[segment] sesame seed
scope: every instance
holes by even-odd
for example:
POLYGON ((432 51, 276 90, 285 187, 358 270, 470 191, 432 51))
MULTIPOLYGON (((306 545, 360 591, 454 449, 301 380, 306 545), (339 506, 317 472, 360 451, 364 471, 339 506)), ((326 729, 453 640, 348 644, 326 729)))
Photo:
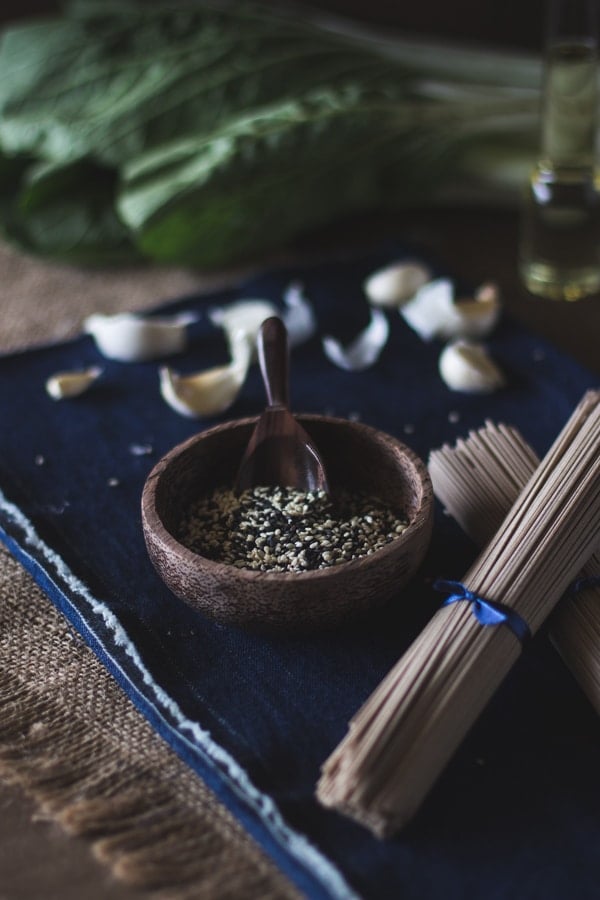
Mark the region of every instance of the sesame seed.
POLYGON ((371 554, 396 538, 408 526, 406 519, 375 498, 341 491, 330 497, 322 491, 303 492, 292 489, 260 487, 244 492, 238 497, 229 489, 218 489, 210 496, 200 498, 191 505, 181 524, 178 535, 184 545, 203 556, 241 568, 278 572, 300 572, 326 568, 371 554))

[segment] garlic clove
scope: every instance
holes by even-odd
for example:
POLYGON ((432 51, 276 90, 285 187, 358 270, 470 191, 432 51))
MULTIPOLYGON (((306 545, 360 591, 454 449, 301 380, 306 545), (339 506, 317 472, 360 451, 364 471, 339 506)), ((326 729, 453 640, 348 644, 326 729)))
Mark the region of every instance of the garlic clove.
POLYGON ((412 298, 419 289, 431 280, 431 271, 425 266, 418 262, 409 261, 390 265, 373 272, 365 281, 363 287, 364 291, 372 305, 389 308, 398 307, 412 298))
POLYGON ((485 283, 477 289, 472 299, 459 299, 455 304, 454 310, 460 321, 456 326, 455 334, 447 335, 449 337, 482 338, 490 334, 496 325, 500 316, 501 310, 500 293, 497 285, 492 283, 485 283))
POLYGON ((478 287, 475 292, 475 299, 479 301, 496 305, 500 305, 500 291, 498 285, 493 282, 485 282, 478 287))
POLYGON ((482 344, 462 339, 458 339, 445 347, 440 356, 438 366, 440 374, 447 386, 452 390, 475 394, 490 393, 504 386, 506 382, 504 375, 489 355, 487 350, 482 344))
POLYGON ((453 283, 448 279, 437 279, 423 286, 411 300, 401 308, 400 312, 409 326, 418 333, 423 340, 430 341, 434 339, 449 340, 461 337, 468 338, 479 338, 487 336, 497 323, 501 310, 498 287, 490 283, 482 285, 472 298, 455 301, 453 283))
POLYGON ((47 379, 45 385, 47 393, 55 400, 75 397, 79 396, 89 389, 94 382, 99 378, 103 370, 98 367, 92 367, 82 370, 70 371, 57 373, 47 379))
POLYGON ((373 365, 377 360, 389 336, 389 325, 386 315, 380 310, 372 308, 370 324, 345 348, 333 336, 325 336, 322 340, 323 349, 329 360, 339 367, 348 371, 362 371, 373 365))
POLYGON ((232 373, 230 366, 222 366, 189 376, 182 376, 167 367, 161 367, 159 373, 161 395, 171 408, 182 415, 192 418, 200 418, 218 414, 229 408, 235 400, 240 386, 236 373, 232 373))
POLYGON ((246 299, 221 307, 215 307, 209 311, 209 318, 214 325, 223 328, 230 343, 233 332, 245 331, 252 343, 256 344, 259 329, 263 321, 272 316, 279 315, 286 326, 290 347, 296 346, 310 338, 316 332, 316 320, 313 308, 304 295, 300 284, 294 283, 288 287, 283 296, 285 310, 281 312, 270 301, 259 299, 246 299))
POLYGON ((232 350, 232 362, 227 365, 219 366, 186 376, 180 375, 168 367, 162 367, 159 372, 160 391, 163 398, 171 408, 180 414, 192 418, 199 418, 217 415, 227 410, 234 402, 245 380, 252 357, 253 345, 244 330, 237 330, 233 335, 231 344, 232 350))
POLYGON ((211 321, 214 325, 223 329, 230 345, 235 336, 239 337, 240 333, 247 335, 248 341, 255 347, 259 329, 264 319, 278 314, 275 306, 269 301, 258 299, 246 299, 225 306, 212 308, 208 314, 211 321))
POLYGON ((450 280, 441 278, 429 282, 419 289, 413 298, 400 308, 400 313, 409 326, 425 341, 430 341, 439 336, 446 321, 452 316, 453 296, 453 285, 450 280))
POLYGON ((145 318, 136 314, 123 313, 114 315, 94 314, 84 319, 84 331, 92 336, 99 350, 105 357, 122 362, 146 361, 175 354, 183 351, 187 344, 187 326, 197 320, 197 316, 190 313, 184 313, 168 317, 145 318))

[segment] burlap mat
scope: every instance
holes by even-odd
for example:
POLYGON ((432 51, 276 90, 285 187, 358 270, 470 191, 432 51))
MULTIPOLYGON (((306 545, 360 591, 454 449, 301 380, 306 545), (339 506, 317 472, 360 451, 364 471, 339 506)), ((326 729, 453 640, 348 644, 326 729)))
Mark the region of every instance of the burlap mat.
MULTIPOLYGON (((21 567, 2 548, 0 552, 0 778, 18 783, 33 796, 40 809, 70 833, 88 838, 95 854, 123 881, 168 898, 283 898, 299 896, 197 776, 182 764, 139 714, 76 633, 71 629, 21 567)), ((77 334, 83 317, 93 311, 135 310, 196 289, 224 283, 226 276, 203 280, 189 272, 150 269, 90 273, 42 263, 0 245, 0 348, 6 350, 77 334)))

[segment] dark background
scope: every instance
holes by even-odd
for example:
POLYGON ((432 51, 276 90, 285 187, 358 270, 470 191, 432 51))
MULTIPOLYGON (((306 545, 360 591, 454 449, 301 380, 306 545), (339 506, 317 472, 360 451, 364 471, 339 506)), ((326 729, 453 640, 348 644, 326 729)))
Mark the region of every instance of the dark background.
MULTIPOLYGON (((542 27, 546 0, 524 0, 520 3, 509 0, 391 0, 303 0, 297 6, 334 12, 377 25, 423 36, 439 36, 461 41, 478 42, 505 48, 539 50, 541 45, 542 27)), ((59 10, 62 4, 53 0, 0 0, 0 22, 8 21, 59 10)), ((284 5, 270 0, 272 6, 284 5)))

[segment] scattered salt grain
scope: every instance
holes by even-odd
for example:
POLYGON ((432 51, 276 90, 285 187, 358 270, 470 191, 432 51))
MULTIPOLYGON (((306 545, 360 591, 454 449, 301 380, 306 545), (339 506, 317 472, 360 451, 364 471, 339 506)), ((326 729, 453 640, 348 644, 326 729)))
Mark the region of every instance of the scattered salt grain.
POLYGON ((134 443, 129 446, 129 452, 134 456, 144 456, 153 454, 153 449, 152 445, 148 444, 138 444, 134 443))

